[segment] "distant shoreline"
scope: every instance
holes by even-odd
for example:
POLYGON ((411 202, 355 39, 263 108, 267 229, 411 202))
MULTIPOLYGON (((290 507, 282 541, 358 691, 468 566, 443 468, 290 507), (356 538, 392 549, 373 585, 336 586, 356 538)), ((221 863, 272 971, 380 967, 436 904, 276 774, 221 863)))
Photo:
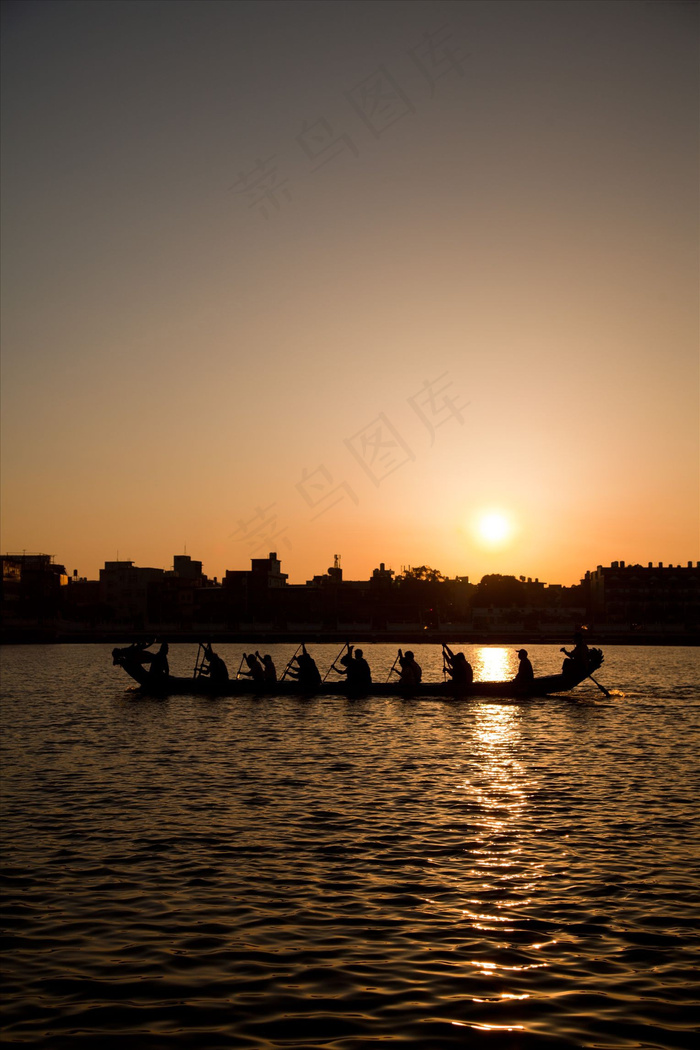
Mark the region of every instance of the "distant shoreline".
MULTIPOLYGON (((543 634, 533 630, 493 632, 458 630, 446 627, 439 630, 374 631, 360 630, 356 632, 311 629, 292 632, 263 630, 193 632, 180 630, 152 631, 106 630, 86 633, 33 629, 6 629, 0 637, 0 645, 93 644, 107 644, 120 645, 153 639, 167 639, 169 643, 197 644, 201 641, 223 644, 298 644, 302 641, 310 645, 350 642, 357 645, 378 644, 398 645, 439 644, 444 641, 452 645, 539 645, 562 646, 571 644, 571 632, 564 630, 556 634, 543 634)), ((700 631, 649 632, 637 631, 617 631, 602 626, 588 631, 588 644, 593 645, 682 646, 687 647, 700 646, 700 631)))

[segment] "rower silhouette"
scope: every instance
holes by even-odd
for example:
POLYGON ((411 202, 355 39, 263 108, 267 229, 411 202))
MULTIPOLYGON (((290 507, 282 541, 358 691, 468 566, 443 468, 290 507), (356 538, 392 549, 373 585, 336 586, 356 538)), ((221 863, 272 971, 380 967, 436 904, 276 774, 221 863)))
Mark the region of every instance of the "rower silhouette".
POLYGON ((590 651, 587 646, 582 631, 576 631, 573 636, 574 648, 568 652, 563 646, 560 651, 565 654, 566 659, 562 663, 562 673, 568 677, 575 677, 581 672, 587 672, 590 666, 591 656, 590 651))
POLYGON ((243 653, 243 657, 249 669, 246 671, 240 671, 241 674, 252 679, 255 684, 262 684, 265 679, 265 672, 255 653, 247 654, 243 653))
POLYGON ((219 655, 214 652, 210 643, 202 643, 207 664, 200 672, 201 675, 209 676, 210 680, 214 683, 219 683, 230 680, 228 670, 224 661, 219 655))
POLYGON ((399 678, 400 685, 413 686, 420 684, 422 677, 422 669, 415 659, 414 655, 412 651, 407 651, 403 654, 401 649, 398 650, 398 661, 401 667, 399 678))
POLYGON ((336 668, 337 672, 345 675, 349 689, 359 691, 367 689, 372 683, 371 670, 368 663, 364 658, 362 649, 356 649, 353 656, 353 646, 348 645, 346 655, 339 660, 343 666, 343 670, 336 668))
POLYGON ((255 656, 262 664, 264 676, 264 681, 267 683, 273 683, 277 681, 276 667, 270 654, 266 654, 261 657, 260 653, 256 650, 255 656))
POLYGON ((169 668, 168 657, 169 647, 167 642, 162 642, 158 651, 151 656, 150 665, 150 677, 153 679, 163 679, 168 677, 169 673, 169 668))
POLYGON ((467 688, 473 683, 473 670, 471 665, 466 659, 465 653, 461 652, 454 654, 450 648, 443 642, 443 654, 445 661, 445 668, 450 676, 454 685, 459 688, 467 688))
POLYGON ((303 689, 314 689, 321 684, 321 676, 318 670, 316 663, 307 651, 305 646, 302 642, 302 652, 294 658, 297 664, 297 668, 290 668, 288 672, 291 677, 295 678, 303 689))
POLYGON ((518 650, 519 666, 514 682, 521 686, 529 686, 534 680, 534 673, 532 665, 529 659, 527 650, 522 649, 518 650))

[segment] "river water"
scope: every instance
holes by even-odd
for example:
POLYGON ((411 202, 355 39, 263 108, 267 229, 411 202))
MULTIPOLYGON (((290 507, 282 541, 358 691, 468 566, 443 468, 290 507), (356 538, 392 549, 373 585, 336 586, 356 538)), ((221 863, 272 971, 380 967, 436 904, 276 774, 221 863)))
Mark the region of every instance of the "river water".
MULTIPOLYGON (((142 698, 111 660, 109 645, 7 647, 3 648, 2 855, 4 968, 3 1045, 63 1048, 283 1047, 358 1050, 390 1043, 398 1049, 452 1047, 689 1047, 697 1045, 698 963, 700 660, 697 649, 609 647, 597 678, 613 692, 609 700, 589 681, 567 698, 518 701, 292 698, 142 698)), ((478 678, 503 678, 515 672, 516 654, 508 647, 464 647, 478 678)), ((555 647, 529 647, 536 673, 554 672, 562 661, 555 647)), ((441 660, 436 647, 413 647, 427 679, 441 679, 441 660)), ((387 676, 396 649, 365 646, 377 680, 387 676)), ((191 674, 195 646, 171 647, 172 673, 191 674)), ((328 666, 338 647, 314 647, 320 668, 328 666)), ((242 648, 217 647, 235 672, 242 648)), ((282 668, 292 647, 269 648, 282 668)))

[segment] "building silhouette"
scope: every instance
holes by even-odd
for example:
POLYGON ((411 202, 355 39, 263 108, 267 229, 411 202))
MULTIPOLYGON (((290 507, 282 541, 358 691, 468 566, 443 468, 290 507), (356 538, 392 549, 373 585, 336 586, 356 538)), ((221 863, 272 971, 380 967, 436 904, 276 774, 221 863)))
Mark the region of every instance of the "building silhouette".
POLYGON ((638 564, 628 565, 623 561, 613 561, 609 567, 598 566, 594 572, 587 573, 585 581, 588 588, 588 605, 593 621, 627 625, 634 629, 661 624, 690 629, 700 622, 700 562, 689 561, 686 565, 664 565, 661 561, 656 565, 650 562, 644 567, 638 564))
POLYGON ((344 580, 338 554, 329 569, 302 584, 290 584, 276 552, 252 560, 249 570, 227 570, 221 582, 204 575, 202 562, 185 555, 174 555, 172 569, 136 566, 132 560, 106 561, 97 582, 71 575, 49 555, 24 553, 3 555, 2 628, 7 639, 43 631, 42 637, 145 634, 203 637, 288 634, 300 636, 341 634, 346 637, 397 635, 453 638, 472 636, 487 640, 503 637, 569 638, 574 627, 584 623, 615 638, 625 634, 696 637, 700 626, 700 563, 681 565, 627 565, 622 561, 587 572, 578 586, 548 585, 536 578, 487 574, 475 585, 465 576, 447 577, 425 565, 396 574, 382 562, 366 580, 344 580))
POLYGON ((3 624, 9 619, 13 621, 39 627, 51 622, 60 614, 62 591, 68 584, 68 576, 64 566, 54 562, 54 556, 42 553, 23 553, 9 553, 2 556, 2 600, 3 624))

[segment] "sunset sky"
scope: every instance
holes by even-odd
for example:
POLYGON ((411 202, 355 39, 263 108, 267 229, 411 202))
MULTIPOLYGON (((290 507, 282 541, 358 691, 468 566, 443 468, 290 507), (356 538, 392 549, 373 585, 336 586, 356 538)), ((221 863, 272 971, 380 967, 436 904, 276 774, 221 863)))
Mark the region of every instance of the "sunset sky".
POLYGON ((700 558, 698 159, 698 5, 684 2, 245 2, 65 2, 7 4, 3 19, 2 298, 3 383, 2 551, 43 551, 89 578, 114 557, 165 568, 185 549, 214 577, 275 549, 295 584, 327 569, 338 552, 346 579, 365 578, 381 560, 393 569, 427 563, 447 574, 521 573, 568 585, 610 560, 684 562, 700 558))

